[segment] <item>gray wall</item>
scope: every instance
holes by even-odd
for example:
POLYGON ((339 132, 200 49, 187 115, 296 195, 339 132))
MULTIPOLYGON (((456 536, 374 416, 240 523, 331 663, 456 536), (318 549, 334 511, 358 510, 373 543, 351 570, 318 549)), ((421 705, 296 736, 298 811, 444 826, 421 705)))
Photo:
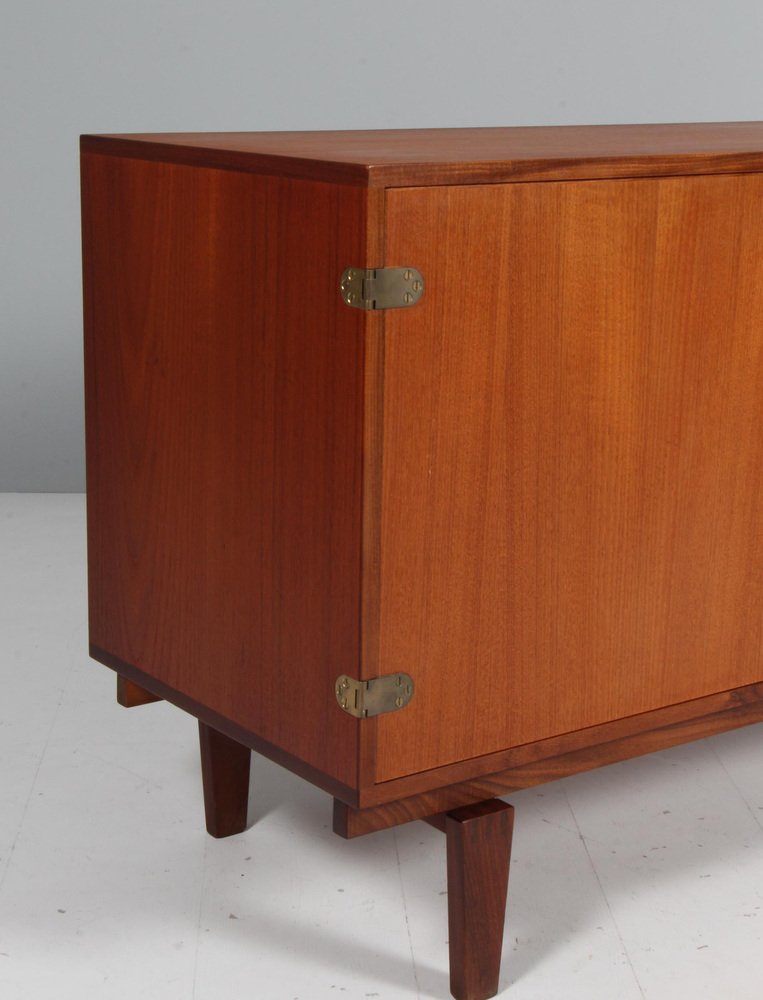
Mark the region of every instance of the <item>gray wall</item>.
POLYGON ((82 406, 77 137, 82 132, 293 129, 763 119, 763 6, 759 0, 465 0, 461 2, 425 0, 282 0, 278 2, 145 0, 4 0, 0 20, 0 233, 0 491, 78 491, 83 489, 82 406))

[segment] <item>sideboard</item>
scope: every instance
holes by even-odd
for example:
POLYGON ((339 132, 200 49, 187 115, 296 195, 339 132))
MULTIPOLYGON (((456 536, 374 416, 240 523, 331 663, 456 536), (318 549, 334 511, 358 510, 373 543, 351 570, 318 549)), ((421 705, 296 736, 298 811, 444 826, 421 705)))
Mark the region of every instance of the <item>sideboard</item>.
POLYGON ((676 125, 86 136, 81 139, 86 379, 90 655, 115 670, 124 706, 163 698, 199 718, 207 829, 219 838, 245 829, 250 749, 268 756, 330 793, 336 833, 349 838, 420 818, 446 832, 452 993, 460 1000, 482 1000, 497 992, 513 813, 498 795, 763 719, 763 122, 676 125))

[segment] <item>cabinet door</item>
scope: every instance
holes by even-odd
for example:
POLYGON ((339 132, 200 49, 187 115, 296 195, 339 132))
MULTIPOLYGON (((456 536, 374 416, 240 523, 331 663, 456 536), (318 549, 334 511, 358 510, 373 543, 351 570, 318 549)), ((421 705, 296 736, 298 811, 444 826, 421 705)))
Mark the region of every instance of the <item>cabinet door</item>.
POLYGON ((377 781, 383 781, 761 680, 763 614, 763 176, 751 175, 395 189, 386 194, 386 264, 415 266, 425 274, 426 292, 418 306, 386 313, 379 603, 380 671, 408 670, 417 681, 411 706, 378 720, 377 781))

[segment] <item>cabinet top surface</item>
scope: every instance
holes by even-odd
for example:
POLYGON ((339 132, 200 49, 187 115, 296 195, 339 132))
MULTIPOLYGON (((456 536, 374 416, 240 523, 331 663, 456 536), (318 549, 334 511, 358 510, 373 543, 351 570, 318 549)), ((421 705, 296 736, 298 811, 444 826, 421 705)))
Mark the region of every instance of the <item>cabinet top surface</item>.
POLYGON ((763 171, 763 122, 513 127, 292 132, 174 133, 82 136, 81 151, 103 154, 380 187, 542 180, 583 179, 763 171))

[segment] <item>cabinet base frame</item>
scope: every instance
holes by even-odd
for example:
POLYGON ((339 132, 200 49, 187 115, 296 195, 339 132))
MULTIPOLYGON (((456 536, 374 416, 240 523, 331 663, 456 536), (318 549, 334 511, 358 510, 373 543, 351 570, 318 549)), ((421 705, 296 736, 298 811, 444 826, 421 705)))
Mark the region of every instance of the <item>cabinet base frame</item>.
MULTIPOLYGON (((497 799, 490 799, 428 818, 428 822, 446 834, 450 980, 451 994, 458 1000, 487 1000, 498 992, 514 815, 513 807, 497 799)), ((207 830, 213 837, 220 838, 240 833, 245 829, 248 803, 250 752, 248 748, 200 722, 199 726, 205 811, 207 830)))
MULTIPOLYGON (((487 1000, 498 991, 514 814, 514 808, 495 796, 756 722, 763 721, 763 684, 756 684, 647 715, 664 720, 664 725, 531 760, 495 773, 376 806, 358 808, 335 796, 333 832, 348 839, 421 818, 446 834, 450 975, 451 993, 458 1000, 487 1000), (690 714, 695 706, 718 709, 701 715, 690 714)), ((199 720, 199 728, 206 826, 209 833, 219 839, 245 830, 249 795, 250 749, 257 749, 289 767, 289 758, 279 760, 279 751, 240 732, 230 735, 231 724, 222 719, 224 732, 216 728, 207 709, 199 720)), ((195 704, 146 676, 147 688, 122 674, 121 664, 118 687, 121 704, 142 704, 166 695, 194 715, 195 704)), ((618 722, 594 730, 615 733, 618 722)), ((129 673, 143 681, 141 672, 129 667, 129 673)), ((559 746, 550 739, 537 746, 559 746)))
MULTIPOLYGON (((763 685, 757 684, 725 693, 733 704, 729 707, 667 723, 659 727, 638 732, 527 761, 494 773, 376 806, 358 809, 335 798, 333 823, 334 833, 349 839, 418 819, 423 819, 461 806, 537 785, 737 728, 763 721, 763 685)), ((695 703, 712 702, 718 695, 695 703)), ((556 741, 542 741, 551 748, 556 741)))
MULTIPOLYGON (((337 780, 97 646, 90 645, 90 655, 159 700, 166 700, 223 734, 270 759, 334 796, 334 831, 348 839, 492 798, 584 771, 763 721, 763 681, 529 744, 420 774, 355 789, 337 780)), ((373 726, 377 720, 366 720, 362 725, 373 726)))

